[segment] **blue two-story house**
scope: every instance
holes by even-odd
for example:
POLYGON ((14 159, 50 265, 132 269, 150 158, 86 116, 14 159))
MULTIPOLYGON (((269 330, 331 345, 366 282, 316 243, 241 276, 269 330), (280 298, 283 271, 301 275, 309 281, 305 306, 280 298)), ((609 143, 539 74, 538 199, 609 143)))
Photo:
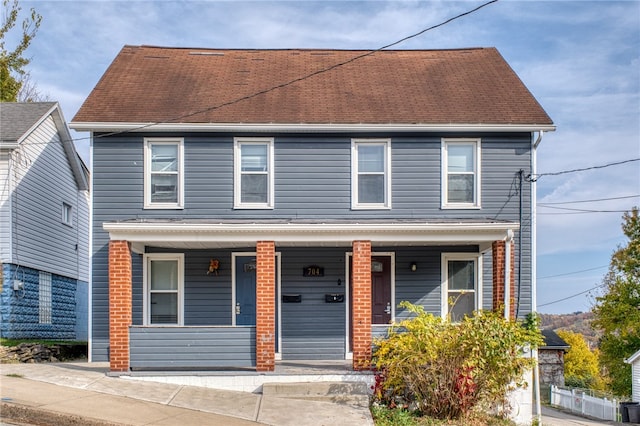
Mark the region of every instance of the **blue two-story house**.
POLYGON ((91 298, 92 302, 91 356, 94 361, 110 360, 111 370, 250 367, 260 371, 272 371, 277 360, 352 360, 355 370, 369 365, 373 337, 383 334, 390 322, 408 315, 397 305, 407 300, 439 315, 457 318, 478 309, 499 309, 507 315, 521 317, 535 309, 535 187, 525 177, 536 170, 536 149, 544 132, 554 130, 553 122, 496 49, 381 51, 311 50, 241 50, 124 46, 70 124, 73 129, 91 132, 93 205, 91 298))

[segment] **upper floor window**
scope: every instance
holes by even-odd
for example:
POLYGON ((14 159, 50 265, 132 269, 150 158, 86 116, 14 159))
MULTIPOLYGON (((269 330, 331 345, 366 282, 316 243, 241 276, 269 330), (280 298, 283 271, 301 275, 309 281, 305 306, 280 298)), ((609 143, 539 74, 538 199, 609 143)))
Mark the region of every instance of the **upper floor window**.
POLYGON ((448 317, 455 322, 459 321, 465 316, 469 316, 476 310, 481 309, 482 305, 481 278, 481 259, 480 255, 472 253, 442 253, 442 314, 444 318, 448 317))
POLYGON ((183 187, 184 183, 183 174, 183 139, 151 138, 146 138, 144 142, 145 170, 144 208, 183 208, 184 203, 183 199, 184 193, 183 187))
POLYGON ((272 209, 274 205, 274 138, 235 138, 234 143, 234 208, 246 209, 272 209))
POLYGON ((391 144, 389 139, 353 139, 352 144, 352 209, 387 209, 391 207, 391 144))
POLYGON ((183 290, 184 254, 163 253, 145 254, 144 272, 144 325, 166 324, 183 325, 183 290))
POLYGON ((480 139, 442 139, 442 208, 480 208, 480 139))
POLYGON ((63 202, 62 205, 62 223, 69 226, 73 226, 72 206, 70 204, 63 202))

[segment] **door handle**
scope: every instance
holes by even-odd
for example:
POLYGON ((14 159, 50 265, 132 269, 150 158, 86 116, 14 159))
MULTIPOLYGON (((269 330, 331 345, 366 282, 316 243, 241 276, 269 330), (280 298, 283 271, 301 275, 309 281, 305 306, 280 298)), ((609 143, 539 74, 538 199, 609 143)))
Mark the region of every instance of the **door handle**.
POLYGON ((391 307, 390 302, 388 302, 384 312, 387 314, 391 314, 391 307))
POLYGON ((240 315, 241 314, 241 310, 240 303, 236 303, 235 310, 236 315, 240 315))

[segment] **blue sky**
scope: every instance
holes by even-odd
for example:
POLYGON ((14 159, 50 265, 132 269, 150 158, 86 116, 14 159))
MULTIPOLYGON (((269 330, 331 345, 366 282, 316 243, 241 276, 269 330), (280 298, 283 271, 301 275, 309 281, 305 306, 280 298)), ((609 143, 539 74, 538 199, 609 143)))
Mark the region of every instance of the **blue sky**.
MULTIPOLYGON (((29 67, 40 92, 59 102, 69 122, 107 67, 125 44, 217 48, 310 48, 377 49, 484 3, 473 1, 344 1, 340 2, 288 1, 20 1, 24 12, 33 6, 43 17, 42 26, 27 54, 33 58, 29 67)), ((545 134, 538 152, 538 173, 552 173, 640 158, 640 1, 500 1, 460 19, 394 47, 400 49, 430 49, 496 46, 553 119, 558 131, 545 134)), ((640 204, 640 161, 615 166, 540 178, 537 183, 539 204, 608 199, 589 203, 551 204, 556 207, 603 211, 585 213, 540 206, 538 212, 538 303, 540 312, 559 313, 590 310, 593 292, 570 297, 600 285, 613 251, 625 240, 620 228, 622 212, 640 204)), ((89 145, 86 139, 76 141, 80 152, 86 159, 89 145)), ((87 134, 74 134, 81 139, 87 134)))

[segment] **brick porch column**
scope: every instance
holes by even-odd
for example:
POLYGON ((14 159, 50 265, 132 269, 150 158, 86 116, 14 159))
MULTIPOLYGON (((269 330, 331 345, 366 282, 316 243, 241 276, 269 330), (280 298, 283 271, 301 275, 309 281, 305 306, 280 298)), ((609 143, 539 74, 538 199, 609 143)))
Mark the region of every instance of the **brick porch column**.
MULTIPOLYGON (((493 241, 492 246, 493 272, 493 311, 504 312, 505 284, 505 263, 506 265, 505 248, 506 244, 505 241, 493 241)), ((515 270, 514 266, 515 260, 515 245, 512 241, 510 253, 510 280, 509 315, 510 319, 515 319, 515 270)))
POLYGON ((352 276, 352 316, 351 320, 352 326, 353 350, 353 370, 360 370, 369 369, 371 362, 371 356, 372 334, 371 323, 372 319, 371 304, 371 241, 353 241, 352 276))
POLYGON ((125 241, 109 241, 109 322, 110 372, 124 372, 129 371, 130 352, 129 347, 129 327, 132 323, 132 263, 129 243, 125 241))
POLYGON ((276 281, 275 272, 275 243, 272 241, 258 241, 256 249, 257 254, 256 259, 257 268, 256 275, 256 371, 274 371, 275 367, 275 288, 276 281))

